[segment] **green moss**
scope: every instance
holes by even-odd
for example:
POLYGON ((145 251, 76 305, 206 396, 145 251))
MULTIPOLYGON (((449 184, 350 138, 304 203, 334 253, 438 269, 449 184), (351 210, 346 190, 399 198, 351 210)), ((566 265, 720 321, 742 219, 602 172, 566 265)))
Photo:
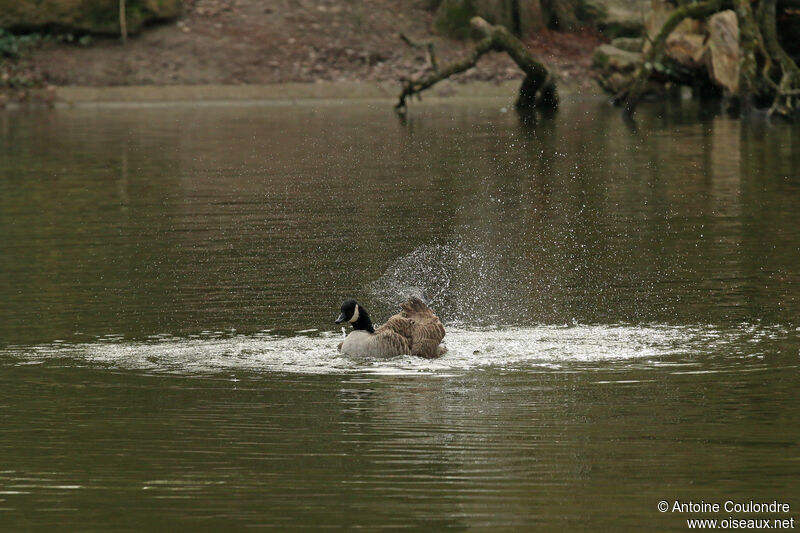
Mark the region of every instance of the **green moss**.
POLYGON ((42 36, 38 34, 31 34, 17 35, 0 28, 0 61, 4 58, 17 58, 27 49, 33 46, 42 40, 42 36))

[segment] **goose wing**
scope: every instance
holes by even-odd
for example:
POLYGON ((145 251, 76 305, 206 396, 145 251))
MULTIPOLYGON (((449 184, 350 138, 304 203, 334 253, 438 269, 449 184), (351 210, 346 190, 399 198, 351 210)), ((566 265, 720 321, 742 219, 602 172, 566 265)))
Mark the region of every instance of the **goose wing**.
POLYGON ((398 314, 393 316, 384 324, 375 331, 374 336, 374 343, 381 353, 382 356, 391 356, 411 353, 411 329, 414 323, 398 314))
POLYGON ((427 358, 434 358, 440 355, 439 346, 445 335, 445 328, 439 319, 421 299, 412 296, 408 301, 401 306, 401 313, 392 317, 391 321, 398 317, 403 319, 402 325, 407 328, 410 340, 411 355, 419 356, 427 358))

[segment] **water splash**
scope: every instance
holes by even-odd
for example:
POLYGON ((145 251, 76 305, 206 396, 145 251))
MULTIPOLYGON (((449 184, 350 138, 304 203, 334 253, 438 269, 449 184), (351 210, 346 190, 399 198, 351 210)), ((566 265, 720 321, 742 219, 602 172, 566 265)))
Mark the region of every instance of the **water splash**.
POLYGON ((398 259, 386 269, 384 274, 370 285, 371 292, 383 303, 393 308, 399 306, 411 295, 418 296, 432 306, 443 305, 451 283, 451 274, 458 259, 463 254, 454 244, 433 244, 420 246, 408 254, 398 259))
POLYGON ((149 340, 135 342, 109 337, 91 343, 71 344, 59 342, 35 346, 15 346, 0 351, 0 356, 9 356, 19 365, 58 361, 84 363, 127 369, 172 373, 219 373, 233 371, 300 373, 305 374, 367 372, 386 374, 409 373, 450 373, 492 368, 528 369, 533 368, 604 367, 614 362, 657 365, 674 356, 695 357, 717 354, 751 356, 765 352, 757 349, 758 345, 794 334, 785 328, 746 325, 736 328, 722 329, 710 326, 628 325, 578 325, 574 326, 541 326, 526 328, 467 328, 448 327, 446 340, 449 350, 441 359, 429 360, 406 356, 381 360, 344 357, 338 353, 339 334, 330 332, 280 337, 266 332, 253 335, 222 336, 206 334, 189 337, 156 336, 149 340))
POLYGON ((518 292, 511 288, 508 278, 498 267, 497 262, 501 254, 494 250, 483 250, 458 241, 448 243, 423 245, 393 262, 386 270, 383 275, 371 284, 369 288, 378 301, 390 309, 395 309, 411 295, 419 296, 428 303, 439 316, 452 323, 463 325, 509 325, 515 323, 509 316, 520 318, 523 314, 513 303, 519 304, 518 292))

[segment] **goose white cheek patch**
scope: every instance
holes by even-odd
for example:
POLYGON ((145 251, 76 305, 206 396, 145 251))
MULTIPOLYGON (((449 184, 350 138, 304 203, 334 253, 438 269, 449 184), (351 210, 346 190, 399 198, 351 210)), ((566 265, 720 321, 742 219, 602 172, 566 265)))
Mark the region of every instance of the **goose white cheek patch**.
POLYGON ((355 323, 358 320, 359 316, 359 306, 357 305, 356 304, 355 309, 352 318, 347 322, 351 323, 355 323))

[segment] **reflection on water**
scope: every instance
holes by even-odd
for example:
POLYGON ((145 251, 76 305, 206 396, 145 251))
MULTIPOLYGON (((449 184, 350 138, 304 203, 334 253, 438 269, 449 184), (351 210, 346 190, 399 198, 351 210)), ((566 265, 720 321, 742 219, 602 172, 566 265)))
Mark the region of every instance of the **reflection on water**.
POLYGON ((784 124, 743 126, 737 121, 717 116, 700 121, 688 110, 643 117, 640 133, 631 133, 611 110, 598 103, 577 103, 531 130, 494 106, 421 107, 404 127, 383 107, 363 106, 80 110, 3 115, 0 167, 0 297, 0 343, 37 343, 117 334, 139 338, 161 333, 186 334, 233 328, 239 331, 330 329, 330 315, 342 298, 355 295, 380 317, 394 311, 397 290, 409 285, 429 292, 444 319, 475 325, 645 322, 684 323, 792 322, 798 315, 798 178, 797 129, 784 124), (388 279, 404 286, 379 285, 388 279))
POLYGON ((797 126, 736 121, 688 107, 642 109, 637 129, 630 129, 605 104, 568 101, 558 115, 531 126, 492 102, 416 107, 403 125, 386 106, 348 105, 84 109, 0 114, 0 525, 13 530, 185 530, 233 528, 454 529, 685 530, 684 517, 656 512, 661 499, 776 499, 800 509, 797 480, 800 277, 800 155, 797 126), (332 323, 343 297, 357 297, 380 322, 408 292, 424 292, 447 326, 448 355, 432 362, 406 357, 377 361, 339 357, 335 349, 342 332, 332 323))

